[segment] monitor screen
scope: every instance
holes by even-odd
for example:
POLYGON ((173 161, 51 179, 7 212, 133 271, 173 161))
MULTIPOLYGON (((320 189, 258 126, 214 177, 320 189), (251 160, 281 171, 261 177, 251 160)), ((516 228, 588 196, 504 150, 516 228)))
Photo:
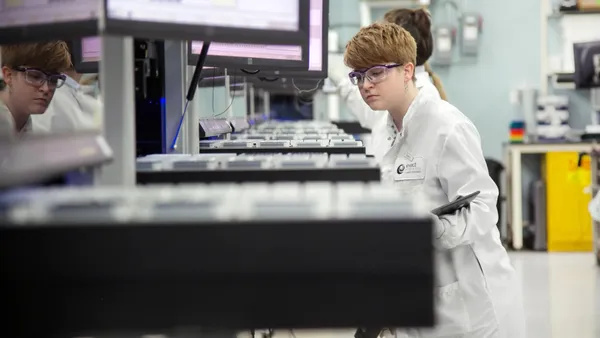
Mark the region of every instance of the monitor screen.
POLYGON ((309 71, 322 71, 323 61, 323 48, 327 49, 327 46, 323 46, 324 24, 323 16, 324 10, 324 0, 310 0, 310 16, 309 23, 310 21, 309 32, 309 71))
MULTIPOLYGON (((224 63, 231 62, 232 57, 238 60, 247 60, 243 57, 250 54, 252 49, 256 50, 263 55, 270 53, 266 59, 258 59, 269 65, 252 68, 251 66, 237 68, 245 68, 248 70, 253 70, 260 69, 256 76, 298 78, 317 79, 323 79, 327 77, 328 32, 329 26, 328 14, 329 12, 329 0, 310 0, 310 33, 309 44, 304 45, 310 47, 301 54, 309 59, 302 69, 297 69, 289 67, 278 67, 278 62, 280 55, 272 52, 271 49, 277 46, 267 45, 250 45, 244 50, 237 50, 232 47, 236 44, 219 44, 217 51, 212 51, 214 43, 211 46, 208 53, 207 62, 216 66, 231 66, 222 64, 224 63)), ((188 59, 194 65, 202 45, 202 42, 192 42, 188 59)), ((232 74, 244 76, 253 75, 236 69, 227 70, 232 74)))
MULTIPOLYGON (((320 71, 322 66, 323 8, 323 0, 310 0, 309 33, 309 38, 308 45, 303 46, 299 45, 277 45, 259 44, 211 43, 208 53, 206 64, 223 67, 240 66, 254 67, 259 69, 292 70, 309 70, 320 71), (271 62, 274 61, 286 61, 298 61, 297 63, 285 62, 271 62), (304 46, 308 46, 308 51, 303 52, 304 46), (301 62, 304 58, 308 58, 308 62, 301 62)), ((201 41, 192 41, 189 46, 191 55, 199 55, 203 44, 201 41)), ((196 58, 190 57, 191 64, 195 64, 196 58)))
MULTIPOLYGON (((209 48, 208 55, 213 56, 229 57, 258 59, 281 60, 287 60, 302 61, 302 46, 270 45, 249 44, 233 43, 220 43, 212 42, 209 48)), ((190 46, 192 55, 199 55, 203 45, 203 42, 193 41, 190 46)))
POLYGON ((96 35, 98 28, 97 19, 100 12, 102 2, 98 0, 65 0, 61 1, 47 0, 0 0, 0 43, 8 43, 21 42, 32 39, 67 39, 77 36, 96 35), (88 25, 81 25, 84 21, 88 25), (71 25, 78 22, 78 26, 71 25))
POLYGON ((328 56, 329 4, 329 0, 310 0, 310 17, 309 60, 308 70, 296 71, 298 70, 283 70, 279 72, 266 71, 261 73, 261 75, 271 77, 275 76, 293 79, 297 78, 314 79, 322 79, 327 78, 328 56))
POLYGON ((81 58, 82 62, 99 62, 101 59, 101 41, 100 37, 88 37, 81 40, 81 58))
POLYGON ((69 0, 63 1, 41 0, 0 0, 0 27, 10 27, 41 24, 68 22, 83 20, 87 20, 97 18, 97 14, 100 9, 100 2, 97 0, 69 0))
MULTIPOLYGON (((107 31, 110 31, 115 22, 109 22, 115 20, 123 22, 140 22, 149 24, 147 28, 157 32, 166 27, 151 26, 154 22, 179 27, 179 37, 183 39, 195 34, 195 38, 208 38, 212 41, 245 42, 239 40, 259 40, 263 43, 269 41, 270 36, 277 40, 276 44, 285 44, 283 37, 287 34, 289 43, 289 38, 303 40, 307 38, 302 32, 307 32, 308 20, 302 17, 309 11, 303 0, 232 0, 190 1, 122 0, 106 0, 107 31), (254 38, 255 32, 261 32, 260 38, 254 38), (183 26, 188 26, 191 31, 187 33, 183 26)), ((137 27, 129 25, 130 30, 141 30, 145 27, 137 27)), ((169 29, 166 30, 165 34, 169 35, 169 29)))
POLYGON ((574 60, 575 64, 574 81, 577 88, 600 88, 600 41, 591 41, 593 42, 577 43, 573 44, 574 52, 574 60))
POLYGON ((295 31, 299 30, 299 2, 295 0, 227 0, 205 1, 166 1, 144 0, 107 0, 107 16, 111 18, 118 18, 136 21, 177 23, 207 26, 267 30, 295 31))
MULTIPOLYGON (((301 46, 285 45, 248 44, 240 43, 222 43, 212 42, 209 48, 207 57, 205 61, 205 65, 219 67, 229 69, 231 74, 237 74, 235 69, 240 69, 256 70, 269 69, 274 70, 281 69, 300 70, 308 68, 308 51, 301 46)), ((203 44, 201 41, 188 42, 188 64, 196 66, 203 44)))
MULTIPOLYGON (((101 37, 85 37, 85 38, 74 40, 69 44, 71 51, 72 60, 76 70, 80 73, 99 73, 99 63, 102 57, 101 41, 101 37)), ((204 67, 205 70, 211 70, 212 73, 219 75, 225 75, 223 70, 210 67, 204 67)))

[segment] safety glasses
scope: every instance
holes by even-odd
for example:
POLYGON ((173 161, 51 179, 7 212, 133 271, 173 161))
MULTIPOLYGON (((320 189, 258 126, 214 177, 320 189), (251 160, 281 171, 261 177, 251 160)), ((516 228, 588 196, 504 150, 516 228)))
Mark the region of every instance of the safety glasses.
POLYGON ((382 82, 387 76, 390 70, 397 67, 402 66, 399 64, 390 64, 388 65, 376 65, 361 71, 354 71, 349 73, 349 77, 351 82, 355 85, 362 85, 366 78, 370 83, 374 84, 382 82))
POLYGON ((64 84, 66 80, 66 75, 62 74, 49 74, 42 71, 36 68, 18 67, 14 70, 24 73, 26 82, 36 87, 42 87, 46 82, 50 89, 60 88, 64 84))

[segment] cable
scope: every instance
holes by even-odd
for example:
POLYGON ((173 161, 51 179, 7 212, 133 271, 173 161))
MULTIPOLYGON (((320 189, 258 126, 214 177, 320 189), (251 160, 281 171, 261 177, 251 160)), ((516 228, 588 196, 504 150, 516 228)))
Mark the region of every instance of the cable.
POLYGON ((171 145, 170 150, 175 150, 177 142, 181 129, 187 110, 188 105, 193 99, 195 95, 207 55, 211 42, 206 40, 203 44, 199 57, 196 65, 186 97, 186 102, 178 126, 177 130, 171 145))
POLYGON ((261 70, 250 71, 243 69, 241 69, 239 70, 246 74, 251 75, 255 75, 259 73, 260 71, 261 70))
MULTIPOLYGON (((232 105, 234 101, 235 97, 235 95, 230 96, 230 101, 229 105, 225 108, 225 110, 220 113, 216 114, 215 113, 215 88, 214 79, 213 77, 213 82, 212 101, 212 106, 213 118, 216 117, 218 117, 222 115, 227 112, 232 105)), ((235 84, 235 74, 233 77, 233 81, 235 84)), ((226 90, 230 90, 230 88, 226 88, 226 90)), ((230 86, 231 88, 231 83, 230 86)))
POLYGON ((190 101, 186 99, 186 103, 185 103, 183 112, 181 116, 175 136, 170 147, 171 150, 174 150, 176 147, 176 145, 182 126, 186 113, 188 105, 190 101))
POLYGON ((319 80, 313 89, 303 90, 297 87, 295 83, 294 78, 292 78, 291 81, 292 85, 297 92, 296 99, 296 106, 299 110, 300 109, 299 104, 306 105, 311 105, 313 102, 312 97, 310 98, 305 98, 301 96, 304 94, 312 94, 319 89, 320 84, 322 83, 323 79, 319 79, 319 80))
POLYGON ((295 83, 294 78, 292 78, 291 81, 294 88, 295 89, 301 94, 302 93, 312 93, 319 89, 319 87, 323 79, 320 79, 317 83, 314 88, 307 90, 302 90, 297 87, 295 83))
POLYGON ((259 80, 265 82, 275 82, 279 80, 279 78, 278 77, 274 78, 260 77, 258 77, 259 80))

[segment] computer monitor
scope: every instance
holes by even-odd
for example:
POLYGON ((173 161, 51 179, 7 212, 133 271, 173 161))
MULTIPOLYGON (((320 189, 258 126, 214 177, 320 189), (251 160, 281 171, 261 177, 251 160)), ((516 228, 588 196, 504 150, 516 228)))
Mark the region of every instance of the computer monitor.
MULTIPOLYGON (((262 70, 267 69, 275 70, 282 69, 294 69, 298 70, 307 69, 309 62, 308 42, 302 45, 275 45, 253 44, 229 43, 222 43, 212 42, 209 49, 205 65, 231 69, 231 74, 243 75, 244 73, 238 68, 245 68, 251 72, 258 69, 262 70)), ((196 65, 201 50, 203 45, 202 41, 192 41, 188 43, 188 65, 196 65)))
MULTIPOLYGON (((69 46, 71 54, 72 61, 77 72, 82 74, 99 73, 99 63, 101 60, 101 37, 85 37, 87 38, 76 39, 69 42, 69 46)), ((206 72, 210 71, 211 76, 224 75, 224 70, 212 67, 203 67, 206 72)))
MULTIPOLYGON (((306 70, 321 71, 327 59, 327 45, 321 47, 323 43, 327 44, 328 28, 328 18, 329 0, 310 0, 310 17, 309 40, 307 44, 292 46, 277 46, 271 45, 212 43, 210 47, 206 64, 218 67, 227 67, 233 75, 248 75, 237 68, 245 68, 250 71, 256 70, 267 71, 270 75, 289 72, 302 75, 306 70)), ((188 61, 190 65, 195 65, 203 43, 199 41, 188 42, 188 61)), ((311 75, 316 77, 317 73, 311 75)), ((326 74, 321 77, 325 78, 326 74)))
POLYGON ((105 29, 108 34, 128 35, 140 38, 185 40, 205 40, 213 42, 227 42, 263 44, 267 43, 285 45, 307 43, 309 23, 308 15, 310 6, 306 0, 231 0, 209 1, 166 1, 144 0, 105 0, 106 4, 106 22, 105 29))
POLYGON ((77 72, 82 74, 91 73, 99 73, 99 63, 101 59, 101 37, 85 37, 87 38, 78 39, 71 41, 69 45, 71 52, 72 61, 77 72))
POLYGON ((600 41, 593 41, 591 42, 577 43, 573 44, 575 65, 574 80, 577 89, 590 88, 600 88, 600 41))
POLYGON ((43 1, 20 0, 0 0, 0 44, 20 43, 39 40, 72 39, 88 36, 98 35, 98 19, 101 7, 100 0, 43 1))
POLYGON ((323 79, 327 78, 328 60, 328 49, 329 11, 329 0, 310 0, 311 9, 309 53, 309 68, 300 71, 288 69, 282 69, 281 71, 275 72, 268 70, 259 72, 258 76, 271 77, 275 76, 280 77, 298 79, 302 78, 313 79, 323 79))

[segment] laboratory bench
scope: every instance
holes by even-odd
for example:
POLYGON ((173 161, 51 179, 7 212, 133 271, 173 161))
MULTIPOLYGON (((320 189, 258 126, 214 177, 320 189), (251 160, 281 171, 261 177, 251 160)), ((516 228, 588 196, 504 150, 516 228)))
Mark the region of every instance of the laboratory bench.
POLYGON ((223 154, 175 155, 151 155, 137 159, 137 184, 163 183, 258 182, 271 182, 292 181, 296 182, 325 181, 337 182, 360 181, 380 181, 380 170, 374 158, 370 158, 363 154, 335 154, 329 155, 325 153, 279 154, 237 154, 225 153, 223 154))
POLYGON ((316 153, 339 154, 366 154, 365 146, 356 146, 329 146, 307 147, 279 147, 275 146, 271 147, 240 147, 212 148, 207 148, 201 147, 200 152, 207 154, 232 153, 241 154, 258 154, 281 153, 287 154, 296 153, 316 153))
POLYGON ((175 328, 226 328, 230 330, 246 330, 250 328, 336 328, 364 326, 373 327, 428 327, 434 323, 432 223, 426 200, 398 196, 393 189, 376 184, 287 183, 275 184, 205 184, 170 186, 144 186, 133 188, 90 188, 78 187, 20 191, 0 195, 0 263, 3 267, 0 275, 4 296, 0 306, 5 314, 3 332, 10 337, 100 336, 107 333, 126 333, 130 336, 171 332, 175 328), (401 306, 388 299, 402 299, 401 306))

